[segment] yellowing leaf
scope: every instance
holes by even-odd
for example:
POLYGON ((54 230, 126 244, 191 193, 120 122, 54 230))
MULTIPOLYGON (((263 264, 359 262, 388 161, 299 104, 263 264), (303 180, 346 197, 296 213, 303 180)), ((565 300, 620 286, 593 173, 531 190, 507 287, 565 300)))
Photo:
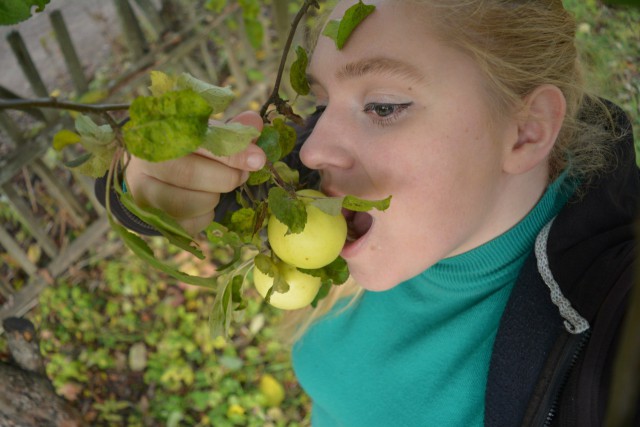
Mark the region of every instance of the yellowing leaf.
POLYGON ((226 414, 228 418, 232 418, 235 416, 241 416, 245 414, 245 411, 243 407, 237 404, 233 404, 228 407, 227 414, 226 414))
POLYGON ((264 374, 260 380, 259 389, 261 393, 265 396, 266 400, 268 406, 279 406, 285 398, 285 392, 284 388, 272 375, 268 374, 264 374))
POLYGON ((104 89, 95 90, 89 91, 85 93, 78 97, 77 102, 91 104, 99 102, 105 99, 109 94, 108 90, 104 89))
POLYGON ((212 109, 203 98, 192 90, 185 90, 168 92, 159 97, 138 97, 132 103, 130 109, 131 119, 123 128, 125 144, 130 153, 145 160, 157 162, 181 157, 194 151, 201 145, 208 126, 208 119, 212 109))
POLYGON ((77 133, 64 129, 62 129, 55 134, 53 138, 53 148, 58 151, 62 150, 62 149, 68 145, 76 144, 76 143, 80 142, 81 137, 77 133))
POLYGON ((175 89, 177 81, 177 77, 170 76, 160 71, 155 70, 150 72, 150 76, 151 84, 149 88, 151 92, 154 96, 160 96, 167 92, 175 89))

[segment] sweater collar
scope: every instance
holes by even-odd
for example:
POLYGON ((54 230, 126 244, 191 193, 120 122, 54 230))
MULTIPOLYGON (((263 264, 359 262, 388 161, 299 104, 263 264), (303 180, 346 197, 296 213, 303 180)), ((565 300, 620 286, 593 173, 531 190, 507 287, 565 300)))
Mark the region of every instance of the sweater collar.
POLYGON ((486 291, 488 287, 496 289, 508 284, 514 283, 525 259, 532 249, 537 234, 544 225, 557 215, 574 191, 576 186, 571 180, 567 180, 567 170, 547 188, 539 201, 529 213, 518 223, 502 234, 478 247, 458 255, 443 259, 410 281, 417 281, 457 292, 481 288, 486 291))

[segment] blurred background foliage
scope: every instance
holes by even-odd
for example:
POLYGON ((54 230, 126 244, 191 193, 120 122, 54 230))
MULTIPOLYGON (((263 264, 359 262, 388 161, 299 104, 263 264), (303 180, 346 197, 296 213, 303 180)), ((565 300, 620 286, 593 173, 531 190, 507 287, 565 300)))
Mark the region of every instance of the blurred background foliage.
MULTIPOLYGON (((180 284, 149 268, 125 249, 117 249, 107 260, 88 257, 41 294, 39 305, 28 314, 39 332, 42 352, 47 362, 47 372, 58 392, 79 408, 90 425, 121 426, 309 426, 310 401, 298 385, 291 369, 288 348, 278 334, 278 326, 283 314, 264 304, 256 294, 240 317, 235 320, 229 341, 210 336, 208 322, 213 296, 210 291, 180 284)), ((640 135, 640 8, 608 7, 595 0, 565 0, 565 5, 575 13, 578 23, 578 39, 591 86, 598 92, 617 103, 632 116, 637 141, 640 135)), ((257 48, 261 37, 278 38, 278 32, 264 6, 267 2, 243 0, 239 3, 247 10, 246 31, 257 48)), ((167 253, 160 240, 151 240, 155 248, 184 266, 183 271, 210 276, 213 267, 181 258, 179 254, 167 253)), ((214 13, 227 2, 212 0, 198 3, 196 14, 214 13)), ((263 81, 269 73, 258 68, 250 70, 250 81, 263 81)), ((0 336, 0 359, 8 358, 4 337, 0 336)), ((119 245, 114 236, 110 234, 105 244, 119 245)), ((290 12, 296 12, 296 2, 290 2, 290 12)))

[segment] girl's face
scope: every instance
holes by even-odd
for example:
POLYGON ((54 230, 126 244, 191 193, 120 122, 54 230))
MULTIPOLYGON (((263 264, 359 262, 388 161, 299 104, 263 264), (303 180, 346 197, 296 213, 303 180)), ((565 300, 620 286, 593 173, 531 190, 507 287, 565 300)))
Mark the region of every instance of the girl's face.
MULTIPOLYGON (((376 200, 392 195, 391 207, 386 212, 374 211, 349 217, 351 241, 346 244, 342 252, 356 281, 366 289, 379 291, 388 289, 420 273, 441 259, 472 249, 503 232, 521 218, 513 218, 513 205, 508 178, 502 168, 504 157, 517 138, 517 125, 510 119, 496 120, 491 114, 480 70, 473 60, 461 52, 440 42, 432 35, 424 12, 409 2, 369 1, 378 7, 353 33, 343 49, 339 51, 332 40, 321 35, 308 70, 318 104, 325 109, 314 130, 302 148, 301 159, 308 167, 320 170, 323 192, 336 196, 349 194, 376 200)), ((339 3, 331 19, 339 19, 354 0, 339 3)))

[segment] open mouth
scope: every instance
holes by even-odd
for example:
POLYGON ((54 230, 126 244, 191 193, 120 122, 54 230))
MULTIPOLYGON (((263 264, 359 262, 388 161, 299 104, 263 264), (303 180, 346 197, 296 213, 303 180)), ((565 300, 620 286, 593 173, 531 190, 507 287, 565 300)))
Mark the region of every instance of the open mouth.
POLYGON ((373 223, 373 217, 366 212, 359 212, 343 209, 342 213, 347 222, 348 231, 347 236, 347 242, 353 242, 359 239, 369 231, 373 223))

